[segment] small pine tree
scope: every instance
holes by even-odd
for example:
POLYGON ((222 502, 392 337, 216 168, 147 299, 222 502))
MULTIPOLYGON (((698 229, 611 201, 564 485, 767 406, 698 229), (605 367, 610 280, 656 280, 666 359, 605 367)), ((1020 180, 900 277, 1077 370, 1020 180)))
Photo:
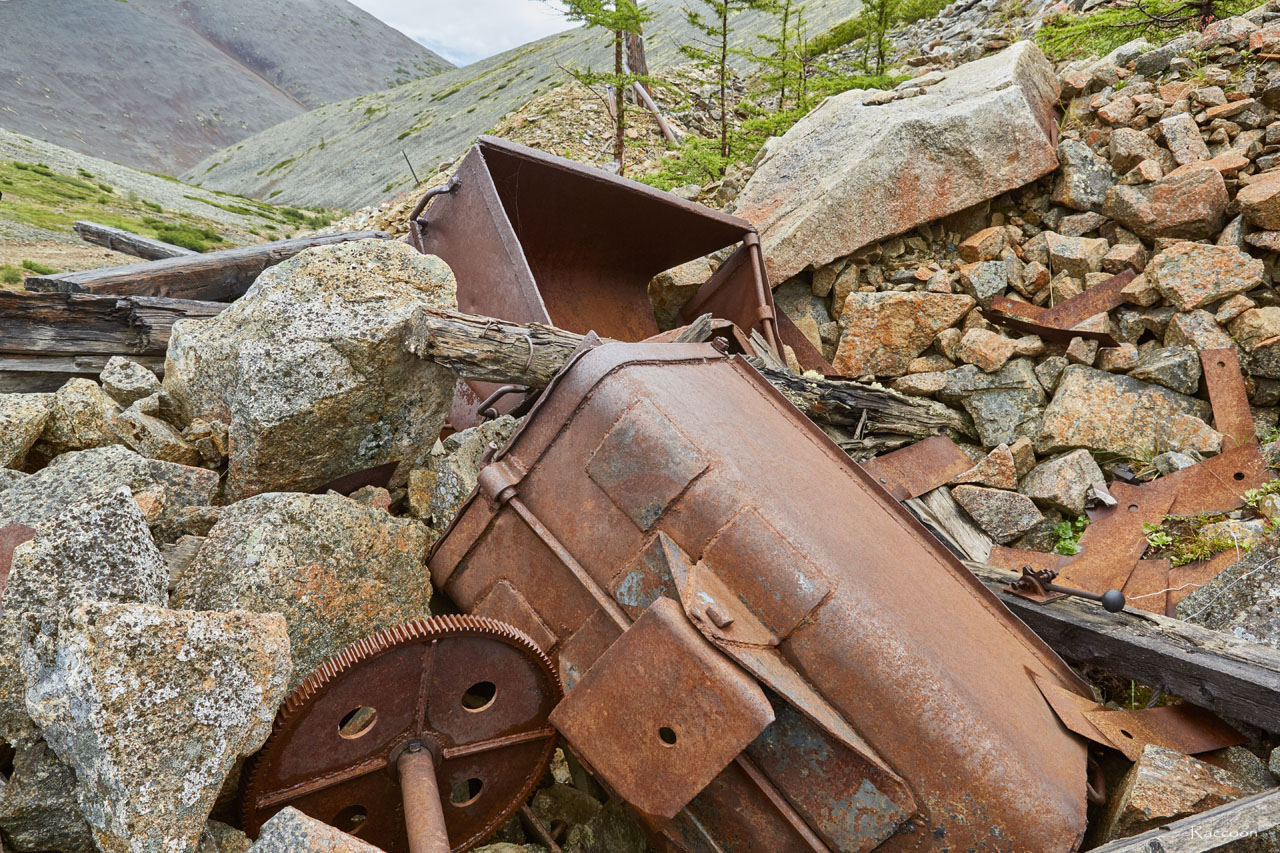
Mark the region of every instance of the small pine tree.
POLYGON ((730 153, 727 87, 728 83, 731 30, 730 21, 735 13, 749 9, 763 10, 772 6, 776 0, 699 0, 706 9, 705 14, 686 7, 686 17, 689 24, 705 37, 694 43, 681 46, 681 52, 699 66, 714 69, 717 75, 719 94, 718 104, 720 115, 721 157, 727 159, 730 153))
POLYGON ((649 82, 647 77, 628 68, 624 58, 625 47, 628 37, 640 37, 644 24, 652 19, 652 14, 640 8, 634 0, 561 0, 567 19, 609 32, 614 52, 614 67, 611 73, 579 68, 566 69, 578 82, 588 87, 606 85, 612 92, 614 101, 610 109, 613 114, 615 155, 620 176, 625 172, 626 93, 638 83, 643 84, 649 82))
POLYGON ((763 69, 762 78, 768 93, 777 95, 777 111, 785 111, 788 92, 796 93, 796 87, 791 84, 802 74, 802 58, 798 44, 798 24, 802 17, 804 7, 793 0, 774 0, 768 10, 778 18, 779 28, 776 34, 764 33, 757 37, 769 47, 767 51, 748 54, 763 69))
POLYGON ((893 24, 897 21, 901 0, 866 0, 860 16, 863 22, 865 34, 863 41, 863 66, 866 71, 878 75, 883 74, 891 45, 888 38, 888 34, 893 24))

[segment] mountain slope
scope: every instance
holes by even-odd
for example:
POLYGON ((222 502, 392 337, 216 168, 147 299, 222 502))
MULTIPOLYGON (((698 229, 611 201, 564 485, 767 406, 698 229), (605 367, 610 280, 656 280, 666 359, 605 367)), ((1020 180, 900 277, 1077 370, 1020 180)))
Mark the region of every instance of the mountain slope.
MULTIPOLYGON (((468 66, 392 89, 325 106, 263 131, 207 158, 187 173, 187 179, 215 189, 292 204, 357 207, 410 187, 413 183, 401 149, 410 157, 422 178, 441 162, 455 159, 480 134, 539 93, 568 81, 562 67, 611 65, 611 51, 604 34, 581 28, 551 36, 468 66)), ((655 20, 646 26, 646 47, 651 69, 657 71, 683 61, 678 46, 694 38, 684 14, 685 0, 649 0, 645 7, 655 13, 655 20)), ((858 12, 858 0, 809 0, 805 7, 809 34, 821 33, 858 12)), ((740 49, 757 45, 757 34, 775 30, 777 21, 763 13, 746 11, 734 19, 734 45, 740 49)))
POLYGON ((0 92, 0 126, 103 158, 154 171, 178 172, 219 148, 327 102, 382 89, 451 68, 445 60, 344 0, 12 0, 0 4, 0 92))

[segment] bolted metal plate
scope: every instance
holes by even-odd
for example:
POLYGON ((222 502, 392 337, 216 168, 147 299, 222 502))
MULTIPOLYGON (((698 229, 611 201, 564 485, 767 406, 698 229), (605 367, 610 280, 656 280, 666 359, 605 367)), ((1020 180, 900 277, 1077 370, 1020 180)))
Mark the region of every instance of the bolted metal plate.
POLYGON ((790 793, 793 803, 809 824, 833 850, 855 853, 873 850, 893 834, 915 812, 915 800, 900 778, 867 761, 841 743, 790 705, 778 700, 774 703, 776 719, 748 748, 747 752, 763 772, 790 793))
POLYGON ((551 721, 582 758, 617 794, 642 812, 662 818, 672 818, 774 720, 773 710, 757 683, 712 646, 695 629, 676 602, 662 597, 646 610, 599 659, 551 715, 551 721))
POLYGON ((706 548, 702 561, 711 568, 766 627, 780 638, 785 638, 829 594, 830 586, 815 565, 753 508, 746 508, 734 517, 706 548))
POLYGON ((651 402, 642 401, 629 409, 608 432, 587 463, 588 475, 641 530, 650 530, 665 510, 707 466, 707 460, 651 402))

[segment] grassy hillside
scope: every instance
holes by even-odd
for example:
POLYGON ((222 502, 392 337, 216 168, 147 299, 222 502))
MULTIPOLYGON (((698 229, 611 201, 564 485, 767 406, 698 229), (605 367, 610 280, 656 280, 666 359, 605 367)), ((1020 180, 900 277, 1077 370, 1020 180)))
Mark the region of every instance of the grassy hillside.
MULTIPOLYGON (((200 185, 263 199, 294 204, 354 207, 373 202, 413 186, 402 148, 422 176, 463 153, 475 137, 493 127, 504 115, 568 80, 564 67, 611 63, 609 45, 600 33, 576 29, 534 42, 476 64, 385 91, 327 105, 263 131, 205 159, 184 175, 200 185)), ((645 5, 656 17, 646 28, 646 45, 651 67, 656 72, 682 61, 678 46, 694 36, 684 16, 685 0, 651 0, 645 5)), ((858 13, 858 0, 811 0, 806 5, 809 33, 817 34, 858 13)), ((734 43, 736 48, 758 47, 757 34, 774 30, 774 19, 762 13, 748 12, 736 17, 734 43)))
POLYGON ((195 187, 168 177, 141 172, 0 129, 0 274, 7 278, 51 270, 61 271, 137 261, 83 244, 71 227, 76 220, 85 219, 121 228, 200 251, 283 238, 330 223, 331 212, 282 207, 195 187))
POLYGON ((322 104, 431 75, 451 66, 437 55, 343 0, 29 0, 0 3, 0 127, 139 168, 176 174, 217 149, 322 104))

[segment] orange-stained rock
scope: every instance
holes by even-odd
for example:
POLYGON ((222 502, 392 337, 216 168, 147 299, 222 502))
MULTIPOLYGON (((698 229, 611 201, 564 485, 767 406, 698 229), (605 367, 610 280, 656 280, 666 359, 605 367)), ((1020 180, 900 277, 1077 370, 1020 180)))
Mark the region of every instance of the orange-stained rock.
POLYGON ((845 302, 841 323, 844 329, 833 364, 837 372, 849 376, 875 375, 880 376, 899 376, 906 373, 912 360, 930 346, 939 332, 960 321, 975 304, 974 299, 966 295, 910 292, 854 292, 845 302))
POLYGON ((1246 220, 1257 227, 1271 230, 1280 229, 1280 170, 1260 175, 1237 193, 1237 201, 1246 220))
POLYGON ((1109 796, 1107 810, 1102 823, 1102 837, 1107 840, 1138 834, 1181 818, 1200 813, 1256 792, 1258 788, 1242 776, 1161 746, 1149 744, 1124 778, 1119 789, 1109 796))
POLYGON ((1108 451, 1131 456, 1152 454, 1168 450, 1212 450, 1213 439, 1185 422, 1174 423, 1183 414, 1205 422, 1211 417, 1208 402, 1184 395, 1122 375, 1108 373, 1084 366, 1072 365, 1064 370, 1045 413, 1036 447, 1043 454, 1079 448, 1108 451))
POLYGON ((779 282, 812 265, 821 266, 874 242, 984 202, 1052 172, 1059 165, 1052 141, 1059 84, 1057 75, 1038 47, 1026 40, 999 53, 943 73, 943 79, 919 96, 871 105, 883 93, 854 90, 831 97, 772 145, 737 199, 736 215, 754 223, 760 232, 770 278, 779 282))
POLYGON ((1146 271, 1147 278, 1153 282, 1170 304, 1180 311, 1187 311, 1205 306, 1232 295, 1245 292, 1263 284, 1264 263, 1234 247, 1181 242, 1154 257, 1146 271))
POLYGON ((1223 177, 1216 169, 1202 165, 1176 175, 1170 175, 1152 183, 1134 186, 1118 185, 1109 190, 1102 212, 1138 235, 1150 239, 1161 237, 1175 237, 1187 239, 1204 239, 1216 235, 1222 228, 1229 198, 1223 177))

